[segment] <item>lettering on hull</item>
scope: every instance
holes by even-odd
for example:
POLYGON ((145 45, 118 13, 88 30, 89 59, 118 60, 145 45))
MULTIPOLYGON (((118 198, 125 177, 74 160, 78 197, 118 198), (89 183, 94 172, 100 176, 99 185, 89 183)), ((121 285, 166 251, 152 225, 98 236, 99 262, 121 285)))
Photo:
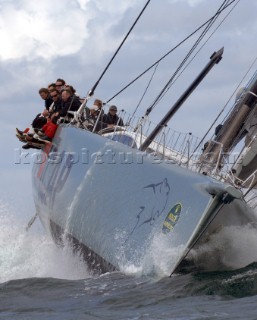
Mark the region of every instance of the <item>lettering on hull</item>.
POLYGON ((166 234, 173 230, 173 229, 177 223, 179 219, 182 207, 182 205, 181 203, 177 203, 176 205, 171 208, 163 224, 162 231, 165 235, 166 234))

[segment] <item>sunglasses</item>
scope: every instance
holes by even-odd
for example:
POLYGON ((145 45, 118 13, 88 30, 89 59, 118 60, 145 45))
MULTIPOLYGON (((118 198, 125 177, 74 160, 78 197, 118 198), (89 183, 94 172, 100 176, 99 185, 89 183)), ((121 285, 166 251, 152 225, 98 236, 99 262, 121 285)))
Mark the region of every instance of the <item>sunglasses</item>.
POLYGON ((57 94, 53 95, 50 96, 53 98, 58 96, 58 94, 57 94))

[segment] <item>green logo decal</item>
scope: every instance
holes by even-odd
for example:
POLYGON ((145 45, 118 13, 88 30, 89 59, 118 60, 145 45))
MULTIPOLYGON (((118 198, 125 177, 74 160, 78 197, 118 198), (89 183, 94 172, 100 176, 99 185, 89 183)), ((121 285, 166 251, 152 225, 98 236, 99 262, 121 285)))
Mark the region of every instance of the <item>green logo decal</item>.
POLYGON ((171 208, 163 224, 162 231, 165 235, 166 234, 173 230, 174 226, 175 226, 179 219, 182 207, 182 205, 181 203, 177 203, 174 207, 171 208))

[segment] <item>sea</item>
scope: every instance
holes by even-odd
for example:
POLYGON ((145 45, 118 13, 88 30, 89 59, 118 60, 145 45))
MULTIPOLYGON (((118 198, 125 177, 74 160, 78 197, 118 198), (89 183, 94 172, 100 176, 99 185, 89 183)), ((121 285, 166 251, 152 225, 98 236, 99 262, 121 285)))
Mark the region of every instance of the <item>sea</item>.
MULTIPOLYGON (((68 245, 60 248, 55 245, 38 220, 26 231, 28 219, 21 215, 18 208, 9 203, 0 200, 0 219, 1 223, 0 242, 0 319, 21 320, 38 319, 68 320, 93 319, 125 319, 130 320, 149 319, 177 319, 181 320, 212 319, 218 320, 225 319, 257 319, 257 263, 252 263, 244 267, 229 271, 206 271, 169 275, 162 272, 148 273, 147 266, 142 270, 130 268, 100 275, 93 275, 87 268, 79 255, 73 253, 68 245)), ((253 247, 257 239, 257 235, 251 234, 251 242, 246 243, 245 250, 249 247, 253 247)), ((236 232, 234 236, 236 242, 244 241, 246 234, 236 232)))

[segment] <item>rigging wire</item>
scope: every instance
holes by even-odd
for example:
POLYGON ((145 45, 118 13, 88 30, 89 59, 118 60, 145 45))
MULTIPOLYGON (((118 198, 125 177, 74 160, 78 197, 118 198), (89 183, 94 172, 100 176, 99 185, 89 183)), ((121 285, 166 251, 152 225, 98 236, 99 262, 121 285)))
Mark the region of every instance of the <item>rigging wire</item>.
POLYGON ((132 118, 133 118, 141 103, 145 95, 149 88, 153 78, 155 74, 158 67, 158 63, 155 67, 155 68, 151 77, 143 94, 133 113, 130 118, 129 122, 129 124, 132 118))
POLYGON ((114 59, 124 43, 133 29, 136 24, 143 13, 150 2, 152 0, 148 0, 138 16, 129 30, 127 34, 121 43, 111 59, 102 73, 99 78, 94 85, 90 91, 89 96, 91 96, 93 95, 95 90, 99 83, 102 78, 111 64, 114 59))
MULTIPOLYGON (((223 23, 235 8, 241 0, 238 0, 237 2, 227 14, 221 21, 219 24, 210 35, 203 44, 185 66, 179 74, 174 80, 171 84, 170 86, 174 84, 183 73, 190 64, 195 58, 197 55, 202 49, 210 39, 223 23)), ((168 89, 170 88, 169 86, 168 89)))
MULTIPOLYGON (((209 19, 197 28, 190 34, 180 42, 174 47, 170 50, 154 63, 144 71, 140 74, 133 80, 124 87, 114 95, 106 101, 106 103, 110 102, 112 100, 125 90, 131 85, 144 75, 146 73, 153 68, 153 67, 164 59, 171 53, 181 45, 185 42, 196 33, 200 30, 214 18, 217 14, 217 13, 209 19)), ((231 2, 226 5, 220 12, 224 11, 227 7, 229 7, 232 3, 236 1, 237 0, 231 0, 231 2)))
MULTIPOLYGON (((200 141, 197 146, 193 152, 194 153, 199 147, 203 142, 215 124, 221 115, 224 111, 231 100, 236 93, 243 82, 251 70, 253 66, 256 63, 257 59, 257 55, 255 58, 248 69, 239 83, 229 98, 226 103, 217 116, 214 120, 212 124, 203 137, 200 141)), ((235 105, 233 105, 228 112, 227 115, 230 113, 234 106, 235 105)), ((227 117, 226 115, 225 119, 227 117)))
POLYGON ((146 115, 150 113, 167 92, 170 88, 172 84, 172 82, 178 73, 189 58, 190 56, 203 38, 209 30, 216 20, 221 13, 222 8, 228 1, 229 0, 224 0, 222 4, 219 8, 215 15, 207 25, 203 31, 185 57, 177 69, 167 83, 158 95, 154 101, 148 109, 147 108, 146 115))

